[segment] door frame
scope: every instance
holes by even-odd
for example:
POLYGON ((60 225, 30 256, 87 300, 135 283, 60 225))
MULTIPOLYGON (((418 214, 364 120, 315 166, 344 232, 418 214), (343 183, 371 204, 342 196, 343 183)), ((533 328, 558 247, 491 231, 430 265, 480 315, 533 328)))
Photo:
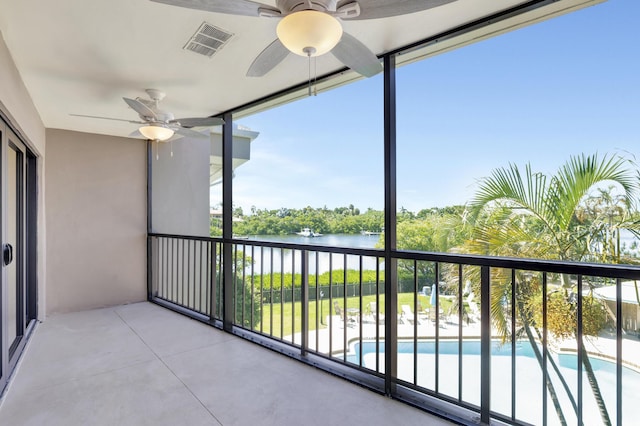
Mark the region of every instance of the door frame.
POLYGON ((8 316, 6 276, 6 269, 3 262, 1 266, 0 281, 0 397, 2 396, 19 360, 29 338, 34 328, 38 314, 37 287, 37 200, 37 158, 18 134, 0 114, 0 191, 1 195, 0 212, 0 241, 4 249, 7 213, 6 185, 7 179, 7 167, 5 163, 10 144, 23 155, 21 163, 22 185, 18 195, 21 199, 21 210, 18 226, 21 227, 20 234, 20 257, 14 256, 14 260, 21 262, 17 265, 16 278, 22 280, 20 291, 16 293, 16 298, 20 300, 21 311, 19 317, 21 337, 13 342, 9 342, 7 334, 8 316))

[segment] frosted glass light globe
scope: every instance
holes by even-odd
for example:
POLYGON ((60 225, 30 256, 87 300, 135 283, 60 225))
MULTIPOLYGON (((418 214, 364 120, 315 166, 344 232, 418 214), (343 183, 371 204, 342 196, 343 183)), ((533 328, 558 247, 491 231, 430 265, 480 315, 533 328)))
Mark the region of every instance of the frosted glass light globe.
POLYGON ((335 47, 340 40, 343 32, 340 22, 335 18, 326 13, 312 10, 304 10, 285 16, 279 23, 276 31, 278 37, 285 47, 293 53, 302 56, 318 56, 328 52, 335 47))
POLYGON ((140 133, 149 140, 166 141, 174 135, 174 130, 164 127, 156 125, 151 125, 147 126, 143 126, 139 128, 140 133))

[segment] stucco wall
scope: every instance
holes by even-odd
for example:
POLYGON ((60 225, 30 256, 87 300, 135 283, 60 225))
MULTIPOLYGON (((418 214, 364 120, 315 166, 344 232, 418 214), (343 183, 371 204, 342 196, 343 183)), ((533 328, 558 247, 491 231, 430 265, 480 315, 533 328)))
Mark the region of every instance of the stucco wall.
POLYGON ((32 150, 39 155, 44 155, 45 149, 45 128, 18 71, 8 49, 0 32, 0 107, 5 115, 10 119, 11 123, 26 141, 32 150))
POLYGON ((175 141, 171 144, 167 142, 154 145, 152 164, 152 228, 154 232, 173 234, 209 237, 209 207, 210 203, 209 184, 209 171, 210 145, 207 139, 200 140, 196 139, 183 138, 175 141))
POLYGON ((45 178, 47 183, 46 203, 47 239, 46 245, 47 257, 47 313, 68 312, 146 300, 146 144, 140 140, 49 129, 46 131, 47 151, 45 178))

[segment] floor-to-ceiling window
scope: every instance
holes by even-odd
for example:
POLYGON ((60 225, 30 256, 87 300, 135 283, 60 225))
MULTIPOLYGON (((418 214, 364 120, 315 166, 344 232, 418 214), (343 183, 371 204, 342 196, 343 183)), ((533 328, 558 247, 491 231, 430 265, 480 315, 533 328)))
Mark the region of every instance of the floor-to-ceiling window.
MULTIPOLYGON (((640 86, 637 77, 640 66, 635 50, 633 20, 638 9, 632 1, 614 0, 397 68, 398 208, 398 248, 407 249, 611 263, 637 263, 639 256, 634 219, 638 202, 638 119, 640 86), (563 193, 553 210, 556 182, 563 193), (419 228, 433 238, 412 238, 419 228), (527 239, 536 244, 517 244, 527 239), (515 236, 516 228, 524 233, 515 236)), ((423 48, 426 56, 435 46, 423 48)))
MULTIPOLYGON (((233 233, 236 238, 299 245, 314 245, 353 248, 379 248, 383 246, 384 214, 383 109, 382 74, 326 90, 326 85, 318 84, 319 90, 304 88, 286 95, 297 100, 271 108, 255 108, 259 111, 242 111, 234 115, 234 124, 260 133, 251 146, 251 156, 248 162, 234 169, 233 188, 233 233)), ((308 272, 309 326, 314 336, 309 343, 316 350, 331 356, 334 335, 326 333, 335 319, 360 312, 359 295, 366 297, 367 307, 376 301, 382 285, 379 279, 382 267, 376 257, 322 252, 313 253, 304 260, 302 252, 279 247, 238 247, 235 257, 243 260, 244 272, 253 275, 251 288, 247 291, 261 303, 247 303, 237 317, 238 321, 255 330, 295 344, 296 334, 302 330, 303 262, 308 262, 308 272)), ((340 339, 342 348, 347 335, 343 333, 340 339)))
MULTIPOLYGON (((577 262, 637 265, 640 261, 638 241, 639 191, 638 145, 640 102, 640 62, 635 52, 634 21, 640 10, 634 1, 614 0, 403 66, 401 55, 397 72, 397 237, 399 249, 501 257, 548 259, 577 262)), ((616 359, 616 344, 622 344, 623 383, 635 389, 640 379, 633 366, 640 352, 635 343, 640 315, 637 281, 529 271, 491 267, 491 324, 497 346, 492 349, 492 410, 535 423, 576 422, 580 414, 597 424, 635 415, 632 399, 622 397, 622 412, 617 411, 615 364, 603 361, 616 359), (531 348, 547 340, 553 349, 538 358, 531 348), (616 324, 622 324, 622 340, 616 341, 616 324), (518 346, 519 356, 510 352, 511 343, 518 346), (618 317, 616 299, 622 306, 618 317)), ((440 318, 435 336, 446 337, 453 350, 440 358, 440 363, 416 357, 424 366, 398 372, 401 379, 452 397, 480 404, 480 375, 473 360, 473 341, 479 334, 481 267, 399 260, 398 276, 399 294, 419 292, 410 308, 433 320, 440 318)), ((434 44, 421 49, 426 57, 438 44, 434 44)), ((418 329, 409 332, 410 337, 424 334, 418 329)))
POLYGON ((303 89, 296 101, 249 115, 238 115, 233 121, 260 133, 252 145, 250 161, 234 170, 233 194, 234 210, 234 234, 268 240, 330 245, 375 247, 383 225, 383 207, 384 203, 382 75, 378 75, 307 97, 307 89, 303 89))
MULTIPOLYGON (((568 264, 524 262, 533 259, 612 263, 637 263, 637 249, 632 238, 637 214, 631 199, 638 183, 634 152, 637 132, 637 59, 628 54, 634 46, 606 49, 616 39, 632 42, 630 19, 633 2, 615 1, 431 57, 432 44, 422 50, 426 58, 408 64, 422 52, 414 48, 397 56, 396 82, 397 129, 386 141, 397 141, 397 161, 385 177, 383 76, 360 80, 311 97, 289 93, 233 114, 234 131, 255 132, 248 161, 238 162, 234 150, 232 209, 233 241, 226 261, 233 271, 225 285, 232 297, 233 325, 349 365, 403 387, 509 421, 553 424, 597 417, 597 422, 633 417, 634 404, 620 393, 633 396, 637 383, 634 365, 638 310, 635 281, 619 279, 635 271, 594 277, 559 271, 568 264), (351 253, 350 247, 383 249, 385 207, 395 204, 397 245, 372 253, 351 253), (594 22, 615 25, 606 35, 593 33, 594 22), (397 265, 388 283, 383 281, 391 265, 397 265), (385 185, 390 185, 390 199, 384 200, 385 185)), ((212 198, 212 211, 220 211, 221 193, 217 202, 212 198)))

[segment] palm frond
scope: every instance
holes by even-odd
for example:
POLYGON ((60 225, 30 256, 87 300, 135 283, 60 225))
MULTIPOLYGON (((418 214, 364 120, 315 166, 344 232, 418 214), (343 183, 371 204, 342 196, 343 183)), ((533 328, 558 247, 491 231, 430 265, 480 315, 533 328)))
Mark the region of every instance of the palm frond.
POLYGON ((490 176, 480 180, 479 189, 470 204, 471 211, 476 218, 481 214, 482 210, 499 202, 513 209, 520 209, 536 216, 544 226, 551 230, 555 229, 554 216, 550 214, 551 210, 548 201, 548 194, 551 189, 547 182, 547 176, 541 173, 533 172, 530 164, 525 165, 524 177, 517 165, 510 163, 508 167, 495 169, 490 176))
POLYGON ((636 192, 638 184, 631 170, 627 168, 628 160, 617 156, 604 156, 601 160, 597 153, 589 156, 583 154, 576 156, 572 156, 565 164, 561 166, 556 175, 552 177, 552 186, 554 190, 549 203, 560 229, 568 230, 572 220, 580 203, 596 185, 610 181, 618 184, 623 188, 626 200, 631 200, 636 192))

